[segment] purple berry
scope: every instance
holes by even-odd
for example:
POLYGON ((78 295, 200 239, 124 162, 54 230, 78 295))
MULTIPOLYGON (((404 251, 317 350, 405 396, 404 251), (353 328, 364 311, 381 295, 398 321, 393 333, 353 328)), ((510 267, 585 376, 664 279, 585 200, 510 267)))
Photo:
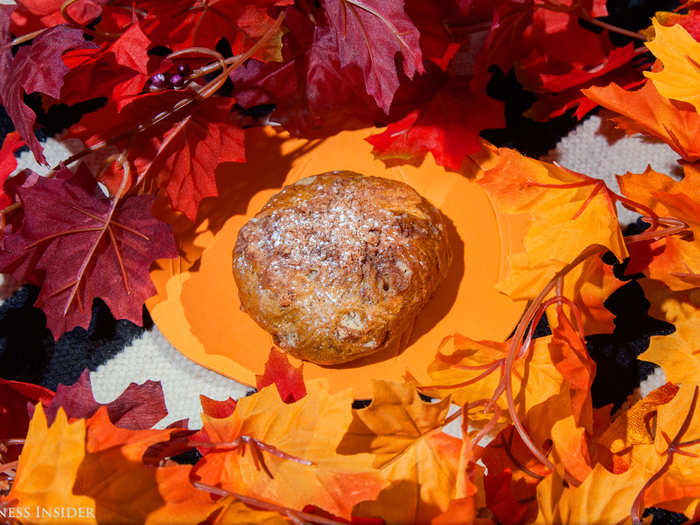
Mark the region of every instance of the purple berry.
POLYGON ((180 75, 185 76, 189 75, 191 71, 189 67, 184 63, 180 63, 177 67, 177 71, 180 75))
POLYGON ((170 77, 170 84, 174 87, 180 87, 184 85, 185 79, 183 75, 179 74, 175 74, 170 77))
POLYGON ((166 82, 166 78, 164 74, 163 73, 159 73, 157 74, 152 76, 150 80, 150 85, 153 87, 158 88, 162 88, 164 87, 166 82))

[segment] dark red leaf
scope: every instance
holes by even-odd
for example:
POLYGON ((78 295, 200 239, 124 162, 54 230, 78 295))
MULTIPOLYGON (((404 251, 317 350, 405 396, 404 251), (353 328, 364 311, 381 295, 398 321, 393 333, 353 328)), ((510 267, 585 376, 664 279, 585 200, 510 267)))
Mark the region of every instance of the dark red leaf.
POLYGON ((234 412, 236 405, 236 401, 229 397, 229 398, 223 401, 214 400, 203 395, 199 395, 203 413, 211 417, 218 418, 225 418, 229 416, 234 412))
POLYGON ((291 366, 285 353, 272 347, 263 375, 256 375, 256 387, 260 389, 275 383, 281 399, 286 403, 291 403, 303 398, 306 394, 306 389, 303 378, 303 363, 297 368, 291 366))
POLYGON ((510 469, 507 468, 502 471, 490 472, 484 479, 484 486, 487 506, 493 513, 499 524, 506 525, 517 525, 523 522, 523 520, 528 510, 526 506, 517 501, 512 492, 511 486, 512 480, 512 474, 510 469))
MULTIPOLYGON (((27 407, 40 401, 49 402, 54 396, 53 392, 41 386, 17 381, 10 381, 0 378, 0 441, 8 439, 23 439, 27 433, 30 416, 27 407)), ((8 452, 0 457, 0 464, 16 460, 20 450, 20 446, 12 446, 8 448, 8 452)))
POLYGON ((356 67, 362 71, 367 91, 375 100, 378 106, 388 113, 394 95, 399 86, 399 81, 395 58, 397 54, 403 58, 403 71, 408 78, 413 78, 414 74, 423 72, 422 56, 419 44, 420 35, 416 27, 406 14, 402 0, 389 2, 378 0, 322 0, 322 4, 327 12, 331 27, 335 33, 338 43, 338 55, 341 68, 356 67))
POLYGON ((503 113, 503 103, 490 98, 484 91, 472 92, 469 87, 452 84, 439 91, 431 101, 399 121, 389 125, 383 133, 371 136, 367 140, 374 146, 373 153, 389 165, 408 163, 417 165, 421 163, 426 153, 431 151, 437 163, 455 170, 459 169, 465 157, 469 154, 480 150, 479 132, 488 128, 501 128, 505 126, 505 119, 503 113))
POLYGON ((60 406, 69 418, 84 419, 91 417, 100 407, 106 406, 110 420, 115 426, 133 430, 149 429, 167 415, 162 388, 160 382, 148 381, 140 385, 131 383, 118 398, 107 404, 98 403, 94 397, 87 368, 81 375, 77 382, 69 386, 59 384, 55 396, 49 403, 45 403, 45 412, 49 426, 53 421, 60 406))
POLYGON ((95 43, 84 41, 82 31, 64 26, 58 26, 44 32, 34 39, 31 46, 20 47, 13 59, 11 66, 0 83, 0 99, 17 130, 30 148, 38 162, 46 164, 42 147, 34 135, 33 131, 36 115, 24 102, 23 93, 41 92, 58 100, 64 78, 68 70, 61 57, 66 50, 81 47, 96 47, 95 43))
POLYGON ((20 282, 34 282, 42 287, 35 306, 43 309, 47 317, 47 325, 56 338, 74 326, 88 327, 93 300, 99 296, 107 303, 115 317, 140 322, 143 302, 155 292, 149 272, 152 262, 159 258, 176 256, 176 251, 170 226, 154 218, 150 211, 155 196, 134 196, 115 202, 95 196, 94 180, 88 175, 83 177, 50 179, 40 178, 30 187, 20 187, 17 191, 24 205, 22 223, 18 230, 4 235, 5 249, 0 255, 0 271, 11 274, 20 282))

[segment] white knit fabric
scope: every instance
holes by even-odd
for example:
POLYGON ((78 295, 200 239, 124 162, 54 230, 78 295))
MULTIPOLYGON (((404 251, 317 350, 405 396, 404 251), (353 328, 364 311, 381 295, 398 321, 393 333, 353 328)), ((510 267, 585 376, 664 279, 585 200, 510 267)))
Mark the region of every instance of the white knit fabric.
MULTIPOLYGON (((132 382, 141 383, 149 379, 161 381, 169 414, 158 426, 162 427, 178 419, 189 418, 192 429, 201 426, 199 398, 200 393, 218 400, 243 397, 250 388, 191 362, 177 351, 155 327, 135 340, 117 356, 100 366, 90 375, 96 400, 104 403, 113 400, 132 382)), ((605 135, 600 133, 604 121, 595 115, 588 118, 571 133, 562 139, 555 149, 546 156, 546 160, 552 160, 572 170, 603 179, 612 188, 618 189, 613 175, 628 172, 641 172, 649 165, 663 173, 677 173, 677 155, 664 144, 649 142, 639 137, 618 137, 616 141, 608 129, 605 135)), ((52 166, 71 155, 69 149, 75 150, 76 144, 65 145, 50 138, 45 145, 45 153, 52 166)), ((642 386, 641 391, 643 395, 665 382, 662 371, 658 370, 642 386)), ((19 157, 20 166, 40 170, 30 153, 26 152, 19 157)), ((0 282, 0 293, 9 294, 15 287, 0 282)), ((621 222, 626 223, 636 218, 633 214, 622 212, 621 222)), ((456 420, 450 427, 450 433, 459 435, 459 424, 456 420)))

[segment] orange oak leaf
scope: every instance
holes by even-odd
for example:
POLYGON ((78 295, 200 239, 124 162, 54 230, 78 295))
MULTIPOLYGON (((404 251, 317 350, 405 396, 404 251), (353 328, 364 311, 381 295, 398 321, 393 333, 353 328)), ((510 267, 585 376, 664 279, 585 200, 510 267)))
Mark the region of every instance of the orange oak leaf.
POLYGON ((421 400, 415 387, 404 383, 394 383, 376 380, 372 382, 373 390, 372 401, 368 407, 353 411, 352 421, 338 447, 338 452, 352 457, 366 453, 372 454, 374 466, 379 469, 389 484, 374 501, 360 504, 356 509, 358 516, 381 516, 388 523, 426 523, 447 510, 454 497, 467 497, 457 493, 457 481, 462 441, 441 431, 447 417, 449 398, 430 405, 421 400))
POLYGON ((352 418, 351 408, 352 396, 349 390, 330 395, 319 382, 308 382, 306 396, 291 404, 285 403, 274 386, 270 386, 251 396, 239 400, 233 413, 229 417, 219 419, 203 414, 203 429, 211 443, 229 443, 246 436, 273 447, 285 454, 300 458, 305 464, 254 448, 245 451, 233 446, 209 451, 195 467, 195 474, 206 484, 299 510, 310 504, 343 518, 349 518, 355 505, 361 501, 373 499, 385 485, 381 475, 372 465, 374 457, 369 454, 341 455, 336 450, 352 418))
POLYGON ((686 161, 693 162, 700 160, 700 147, 696 138, 700 132, 700 115, 694 110, 674 103, 660 94, 652 82, 646 82, 641 88, 628 91, 613 83, 604 87, 592 87, 582 91, 586 96, 598 104, 621 115, 612 119, 618 126, 630 134, 643 133, 664 141, 686 161))
POLYGON ((680 24, 669 26, 663 25, 653 18, 655 39, 645 44, 651 51, 663 64, 663 70, 644 73, 652 81, 660 94, 670 99, 686 102, 694 106, 696 111, 700 112, 700 94, 696 88, 700 80, 700 42, 696 41, 680 24))
POLYGON ((642 360, 653 362, 662 367, 667 379, 674 383, 698 382, 700 375, 700 320, 700 289, 697 288, 680 292, 673 292, 663 283, 644 279, 640 281, 647 297, 651 301, 650 315, 674 324, 676 331, 668 336, 652 336, 648 349, 638 357, 642 360))
POLYGON ((596 245, 609 249, 619 260, 623 260, 628 254, 620 229, 615 208, 615 198, 602 181, 573 172, 556 165, 528 158, 513 150, 501 147, 497 152, 498 162, 487 170, 479 182, 502 209, 514 214, 530 214, 531 223, 524 240, 524 251, 510 255, 507 276, 497 284, 497 288, 514 298, 533 298, 541 291, 545 284, 589 247, 596 245))
POLYGON ((683 170, 685 175, 682 181, 676 182, 669 177, 655 172, 649 168, 642 174, 628 173, 618 178, 622 192, 632 199, 645 205, 659 215, 675 217, 689 226, 693 235, 671 236, 660 240, 635 243, 630 251, 632 269, 627 272, 643 272, 653 279, 662 280, 673 290, 681 290, 697 287, 700 283, 700 206, 700 169, 691 165, 686 165, 683 170))

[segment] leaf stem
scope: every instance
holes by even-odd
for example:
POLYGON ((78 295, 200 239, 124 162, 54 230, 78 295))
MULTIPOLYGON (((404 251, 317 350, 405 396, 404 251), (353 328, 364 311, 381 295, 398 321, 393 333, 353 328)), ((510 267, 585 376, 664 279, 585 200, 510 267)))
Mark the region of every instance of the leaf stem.
POLYGON ((196 481, 192 484, 197 488, 222 497, 230 496, 240 501, 249 506, 260 509, 275 512, 287 516, 293 515, 297 518, 321 525, 341 525, 344 523, 319 516, 285 507, 271 502, 229 491, 220 487, 216 487, 196 481))

